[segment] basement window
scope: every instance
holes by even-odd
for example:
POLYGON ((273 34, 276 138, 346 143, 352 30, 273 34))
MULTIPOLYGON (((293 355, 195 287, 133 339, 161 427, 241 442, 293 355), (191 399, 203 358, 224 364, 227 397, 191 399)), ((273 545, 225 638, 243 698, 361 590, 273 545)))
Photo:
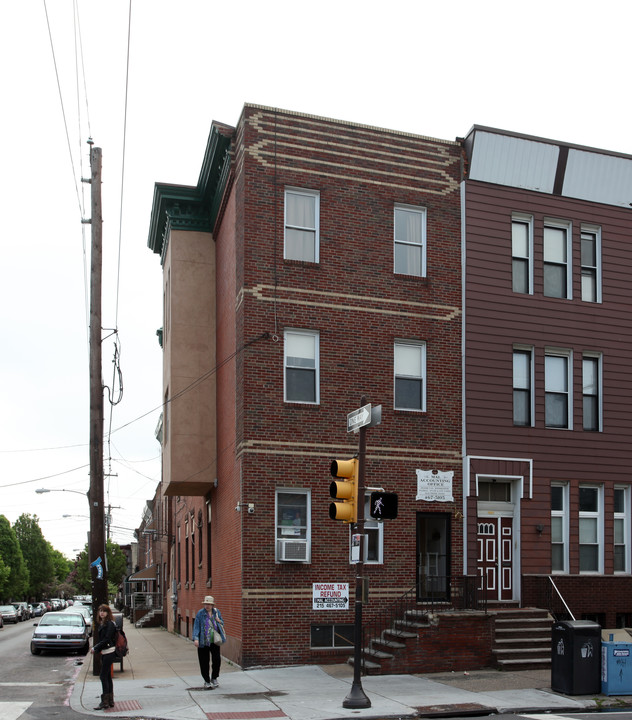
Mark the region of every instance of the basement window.
POLYGON ((311 630, 310 645, 312 649, 335 648, 348 648, 354 646, 354 625, 340 625, 312 625, 311 630))

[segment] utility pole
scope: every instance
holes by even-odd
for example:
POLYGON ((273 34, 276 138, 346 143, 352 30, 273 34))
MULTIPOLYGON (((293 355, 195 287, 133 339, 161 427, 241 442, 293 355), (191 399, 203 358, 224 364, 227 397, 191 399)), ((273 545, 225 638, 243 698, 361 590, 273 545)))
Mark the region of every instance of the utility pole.
MULTIPOLYGON (((90 149, 91 183, 91 283, 90 310, 90 352, 89 365, 90 387, 90 487, 89 492, 90 514, 90 530, 89 557, 92 576, 92 596, 93 616, 95 623, 98 619, 98 607, 107 602, 107 576, 105 552, 104 515, 103 427, 104 421, 102 367, 102 238, 101 169, 102 151, 89 140, 90 149)), ((100 674, 100 655, 94 655, 93 675, 100 674)))

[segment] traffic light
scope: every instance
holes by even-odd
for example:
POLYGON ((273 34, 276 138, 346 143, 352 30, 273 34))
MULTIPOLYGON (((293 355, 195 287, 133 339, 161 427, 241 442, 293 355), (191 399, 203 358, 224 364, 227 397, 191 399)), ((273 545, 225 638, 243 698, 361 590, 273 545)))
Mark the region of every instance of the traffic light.
POLYGON ((358 468, 359 464, 357 458, 346 460, 332 460, 330 471, 332 476, 340 479, 333 481, 330 485, 330 496, 337 501, 330 504, 329 513, 330 518, 348 523, 357 523, 358 468))
POLYGON ((398 495, 395 493, 380 492, 372 492, 370 498, 370 516, 375 519, 381 520, 388 519, 396 519, 398 510, 398 495))

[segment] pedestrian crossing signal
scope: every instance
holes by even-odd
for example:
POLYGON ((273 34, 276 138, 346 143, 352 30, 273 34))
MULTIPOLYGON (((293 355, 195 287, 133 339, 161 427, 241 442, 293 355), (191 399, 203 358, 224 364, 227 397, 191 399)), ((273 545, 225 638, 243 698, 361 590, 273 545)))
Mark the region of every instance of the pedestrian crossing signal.
POLYGON ((380 520, 397 518, 398 510, 398 495, 395 493, 389 493, 388 492, 372 492, 370 498, 370 516, 375 519, 380 520))

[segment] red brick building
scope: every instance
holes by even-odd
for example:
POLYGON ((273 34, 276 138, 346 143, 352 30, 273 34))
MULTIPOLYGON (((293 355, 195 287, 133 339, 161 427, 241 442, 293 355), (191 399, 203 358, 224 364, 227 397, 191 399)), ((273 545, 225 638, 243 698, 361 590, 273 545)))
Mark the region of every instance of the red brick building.
POLYGON ((630 441, 632 426, 629 362, 632 332, 632 298, 629 278, 632 267, 632 157, 475 126, 465 140, 467 163, 463 202, 465 226, 465 439, 464 490, 467 516, 466 571, 477 570, 485 580, 490 601, 537 606, 566 612, 548 580, 551 576, 576 619, 593 619, 608 627, 631 625, 630 441))
POLYGON ((370 599, 364 615, 369 619, 428 575, 443 579, 463 569, 462 499, 460 144, 246 104, 235 128, 213 123, 197 186, 156 185, 148 246, 160 256, 164 277, 164 328, 163 501, 169 509, 158 530, 168 535, 171 552, 167 573, 176 600, 167 627, 188 635, 204 595, 212 594, 225 619, 228 641, 222 653, 244 667, 299 662, 337 662, 348 657, 353 622, 354 576, 349 525, 329 519, 330 461, 351 458, 357 451, 357 435, 347 433, 346 416, 365 401, 382 407, 381 424, 367 430, 366 484, 399 494, 399 518, 382 523, 369 519, 365 537, 365 574, 369 579, 370 599), (314 610, 314 583, 348 583, 350 599, 348 610, 314 610))

